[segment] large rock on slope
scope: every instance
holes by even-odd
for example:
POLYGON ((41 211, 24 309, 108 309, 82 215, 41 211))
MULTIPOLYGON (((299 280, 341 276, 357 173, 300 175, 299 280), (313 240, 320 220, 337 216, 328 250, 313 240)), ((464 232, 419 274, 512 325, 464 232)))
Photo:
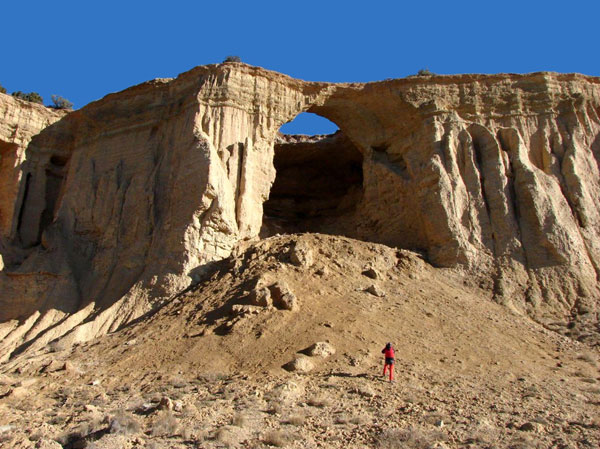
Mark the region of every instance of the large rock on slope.
POLYGON ((0 315, 5 355, 29 340, 38 346, 67 333, 72 341, 88 339, 115 329, 156 306, 190 284, 209 262, 226 257, 239 241, 269 230, 262 212, 280 163, 296 184, 281 185, 277 206, 269 209, 282 229, 328 232, 425 251, 434 265, 461 269, 490 285, 497 299, 544 320, 571 316, 584 309, 588 319, 597 319, 600 216, 594 203, 599 196, 600 124, 600 79, 585 76, 538 73, 526 75, 469 75, 418 77, 364 84, 309 83, 255 67, 236 63, 198 67, 172 80, 154 80, 108 96, 73 113, 35 137, 28 148, 24 193, 17 205, 20 219, 14 223, 14 245, 29 252, 27 258, 8 258, 0 291, 0 315), (341 129, 336 137, 296 142, 278 138, 278 128, 304 110, 314 112, 335 122, 341 129), (35 300, 21 301, 14 285, 28 272, 56 278, 43 292, 34 292, 35 300), (311 189, 307 198, 287 198, 296 188, 311 189))

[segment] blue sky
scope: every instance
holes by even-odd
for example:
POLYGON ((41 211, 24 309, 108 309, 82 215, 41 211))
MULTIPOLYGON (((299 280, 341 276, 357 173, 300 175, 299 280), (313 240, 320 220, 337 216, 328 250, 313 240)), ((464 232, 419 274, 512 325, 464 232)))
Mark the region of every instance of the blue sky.
MULTIPOLYGON (((538 1, 433 1, 425 2, 385 1, 353 2, 305 0, 301 2, 269 1, 160 1, 33 1, 5 2, 1 5, 3 52, 0 64, 0 83, 9 91, 38 91, 49 104, 51 94, 62 95, 80 107, 107 94, 155 77, 173 77, 197 65, 221 62, 228 55, 238 55, 245 62, 307 80, 336 82, 353 81, 362 82, 407 76, 425 68, 440 74, 550 71, 577 72, 600 77, 599 41, 597 21, 600 16, 600 2, 572 0, 568 2, 538 1)), ((310 124, 289 131, 321 132, 331 130, 310 124)))

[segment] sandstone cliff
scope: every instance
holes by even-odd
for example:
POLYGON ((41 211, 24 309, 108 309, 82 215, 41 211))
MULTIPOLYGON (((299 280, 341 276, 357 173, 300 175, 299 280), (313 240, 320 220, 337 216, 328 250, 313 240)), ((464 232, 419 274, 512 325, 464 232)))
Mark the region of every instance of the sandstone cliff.
POLYGON ((22 177, 21 167, 26 157, 25 150, 32 137, 48 126, 67 114, 67 111, 50 109, 38 104, 17 99, 11 96, 0 93, 0 236, 7 237, 11 229, 18 187, 22 177))
POLYGON ((595 205, 599 192, 600 128, 600 79, 585 76, 538 73, 526 75, 470 75, 418 77, 363 84, 308 83, 248 65, 231 63, 196 68, 172 80, 154 80, 108 96, 72 113, 34 138, 28 148, 17 208, 20 219, 12 221, 13 245, 23 252, 8 256, 0 287, 2 355, 60 337, 76 342, 109 332, 149 311, 192 283, 211 262, 226 257, 240 240, 278 232, 312 231, 338 234, 423 251, 433 265, 461 271, 488 288, 495 299, 546 323, 557 320, 597 324, 600 216, 595 205), (303 111, 314 112, 335 122, 341 131, 333 136, 311 139, 280 137, 279 127, 303 111))

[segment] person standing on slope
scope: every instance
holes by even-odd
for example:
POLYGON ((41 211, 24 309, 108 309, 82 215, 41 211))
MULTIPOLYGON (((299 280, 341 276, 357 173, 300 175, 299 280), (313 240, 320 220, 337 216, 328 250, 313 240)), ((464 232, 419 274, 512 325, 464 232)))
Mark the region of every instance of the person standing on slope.
POLYGON ((387 375, 386 374, 386 369, 387 371, 389 367, 389 381, 392 382, 393 380, 393 372, 395 357, 394 350, 390 342, 388 342, 382 352, 385 358, 385 362, 383 372, 383 376, 387 375))

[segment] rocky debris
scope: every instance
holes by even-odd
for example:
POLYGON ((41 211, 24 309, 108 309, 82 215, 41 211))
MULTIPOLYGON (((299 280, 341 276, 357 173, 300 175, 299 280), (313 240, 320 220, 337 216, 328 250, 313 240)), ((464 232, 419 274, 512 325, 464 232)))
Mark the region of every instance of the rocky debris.
POLYGON ((291 291, 289 287, 284 281, 279 281, 270 287, 274 306, 280 309, 292 311, 295 311, 299 309, 298 301, 295 294, 291 291))
POLYGON ((315 366, 313 362, 309 357, 301 355, 297 355, 295 358, 284 366, 285 370, 303 373, 307 373, 313 370, 315 366))
POLYGON ((382 297, 386 296, 385 292, 376 284, 371 285, 365 289, 365 291, 377 297, 382 297))
POLYGON ((43 438, 38 441, 37 441, 35 445, 35 449, 64 449, 64 446, 63 446, 56 441, 51 439, 43 438))
POLYGON ((324 358, 328 357, 335 354, 336 350, 330 343, 326 342, 316 342, 308 348, 307 353, 311 356, 316 356, 324 358))
POLYGON ((313 265, 313 254, 311 249, 298 245, 294 245, 290 251, 290 261, 295 265, 307 268, 313 265))
POLYGON ((256 287, 247 295, 251 305, 234 305, 231 312, 235 314, 258 313, 265 308, 275 307, 279 309, 294 311, 298 309, 298 301, 296 296, 285 282, 281 281, 272 282, 270 277, 262 274, 256 282, 256 287))
POLYGON ((304 393, 305 389, 303 384, 293 380, 286 380, 288 381, 279 384, 275 386, 271 392, 272 396, 276 400, 281 403, 297 403, 304 393))
POLYGON ((246 305, 234 304, 231 309, 231 314, 236 316, 240 316, 256 314, 261 312, 265 309, 260 306, 246 305))

